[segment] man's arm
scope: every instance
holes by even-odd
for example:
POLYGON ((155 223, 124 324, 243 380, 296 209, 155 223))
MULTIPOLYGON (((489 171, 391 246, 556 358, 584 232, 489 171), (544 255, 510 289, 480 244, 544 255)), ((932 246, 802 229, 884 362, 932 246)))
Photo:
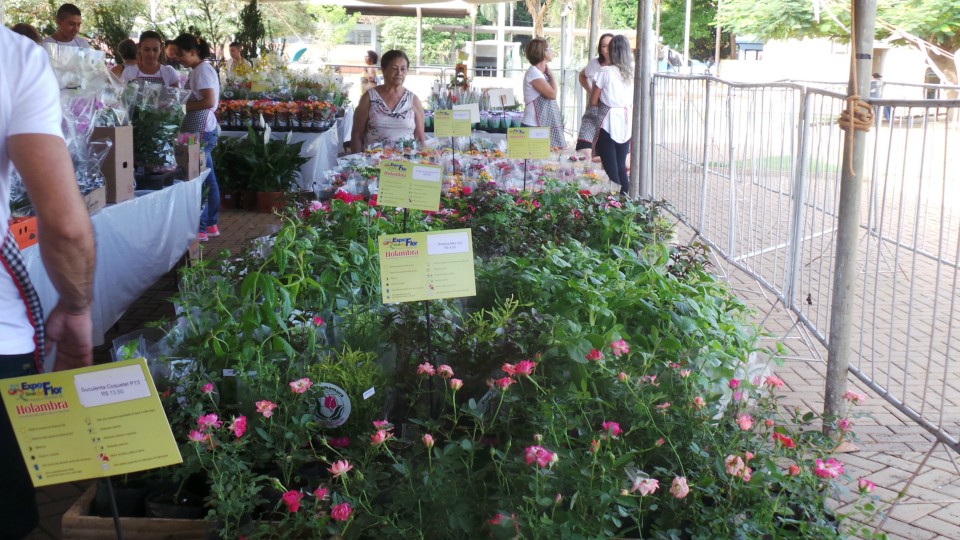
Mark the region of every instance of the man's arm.
POLYGON ((7 137, 8 154, 22 177, 37 215, 41 255, 48 275, 60 296, 58 303, 48 317, 46 334, 49 341, 57 345, 55 370, 69 369, 92 363, 92 325, 90 313, 95 252, 92 225, 77 187, 71 160, 63 140, 57 136, 38 134, 23 134, 7 137))

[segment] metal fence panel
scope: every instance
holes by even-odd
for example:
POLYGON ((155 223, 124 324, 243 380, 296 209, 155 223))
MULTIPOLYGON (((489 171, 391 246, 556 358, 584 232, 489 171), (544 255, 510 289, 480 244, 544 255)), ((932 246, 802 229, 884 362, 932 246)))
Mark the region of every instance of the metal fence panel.
MULTIPOLYGON (((845 105, 845 96, 822 84, 781 83, 761 85, 734 84, 706 77, 657 76, 654 80, 653 196, 666 199, 675 215, 690 227, 724 259, 747 273, 792 312, 798 321, 824 346, 828 343, 841 177, 844 148, 843 132, 835 123, 845 105)), ((960 175, 955 172, 960 164, 960 101, 875 100, 877 123, 870 133, 865 166, 856 174, 864 183, 855 309, 855 349, 850 371, 949 446, 960 450, 960 363, 960 175)))

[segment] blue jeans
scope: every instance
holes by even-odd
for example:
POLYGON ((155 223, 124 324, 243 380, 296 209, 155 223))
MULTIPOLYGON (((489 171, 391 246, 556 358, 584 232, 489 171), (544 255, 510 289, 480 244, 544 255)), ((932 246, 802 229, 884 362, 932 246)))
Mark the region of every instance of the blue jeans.
POLYGON ((217 130, 204 133, 201 139, 201 149, 205 153, 206 165, 210 172, 204 181, 204 186, 208 187, 208 194, 204 205, 202 206, 200 220, 200 228, 201 232, 208 227, 218 225, 219 220, 220 192, 214 170, 212 156, 212 152, 218 141, 217 130))

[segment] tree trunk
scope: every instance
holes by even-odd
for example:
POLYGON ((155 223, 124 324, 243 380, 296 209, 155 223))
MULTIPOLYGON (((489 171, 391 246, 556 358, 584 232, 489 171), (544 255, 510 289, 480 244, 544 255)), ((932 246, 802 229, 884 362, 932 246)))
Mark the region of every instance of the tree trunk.
POLYGON ((543 22, 545 18, 547 10, 552 1, 553 0, 543 0, 542 4, 540 0, 524 0, 528 11, 533 19, 533 31, 534 37, 543 37, 543 22))

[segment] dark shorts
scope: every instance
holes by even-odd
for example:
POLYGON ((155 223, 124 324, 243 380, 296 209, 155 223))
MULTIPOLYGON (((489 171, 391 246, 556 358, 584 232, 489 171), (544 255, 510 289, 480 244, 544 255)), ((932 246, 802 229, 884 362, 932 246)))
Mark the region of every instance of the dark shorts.
MULTIPOLYGON (((28 470, 18 446, 6 409, 0 407, 0 474, 3 479, 3 487, 0 491, 0 540, 18 540, 27 536, 37 527, 39 520, 35 492, 28 470)), ((0 379, 35 374, 34 353, 9 356, 0 355, 0 379)), ((4 387, 0 391, 7 391, 4 387)))

